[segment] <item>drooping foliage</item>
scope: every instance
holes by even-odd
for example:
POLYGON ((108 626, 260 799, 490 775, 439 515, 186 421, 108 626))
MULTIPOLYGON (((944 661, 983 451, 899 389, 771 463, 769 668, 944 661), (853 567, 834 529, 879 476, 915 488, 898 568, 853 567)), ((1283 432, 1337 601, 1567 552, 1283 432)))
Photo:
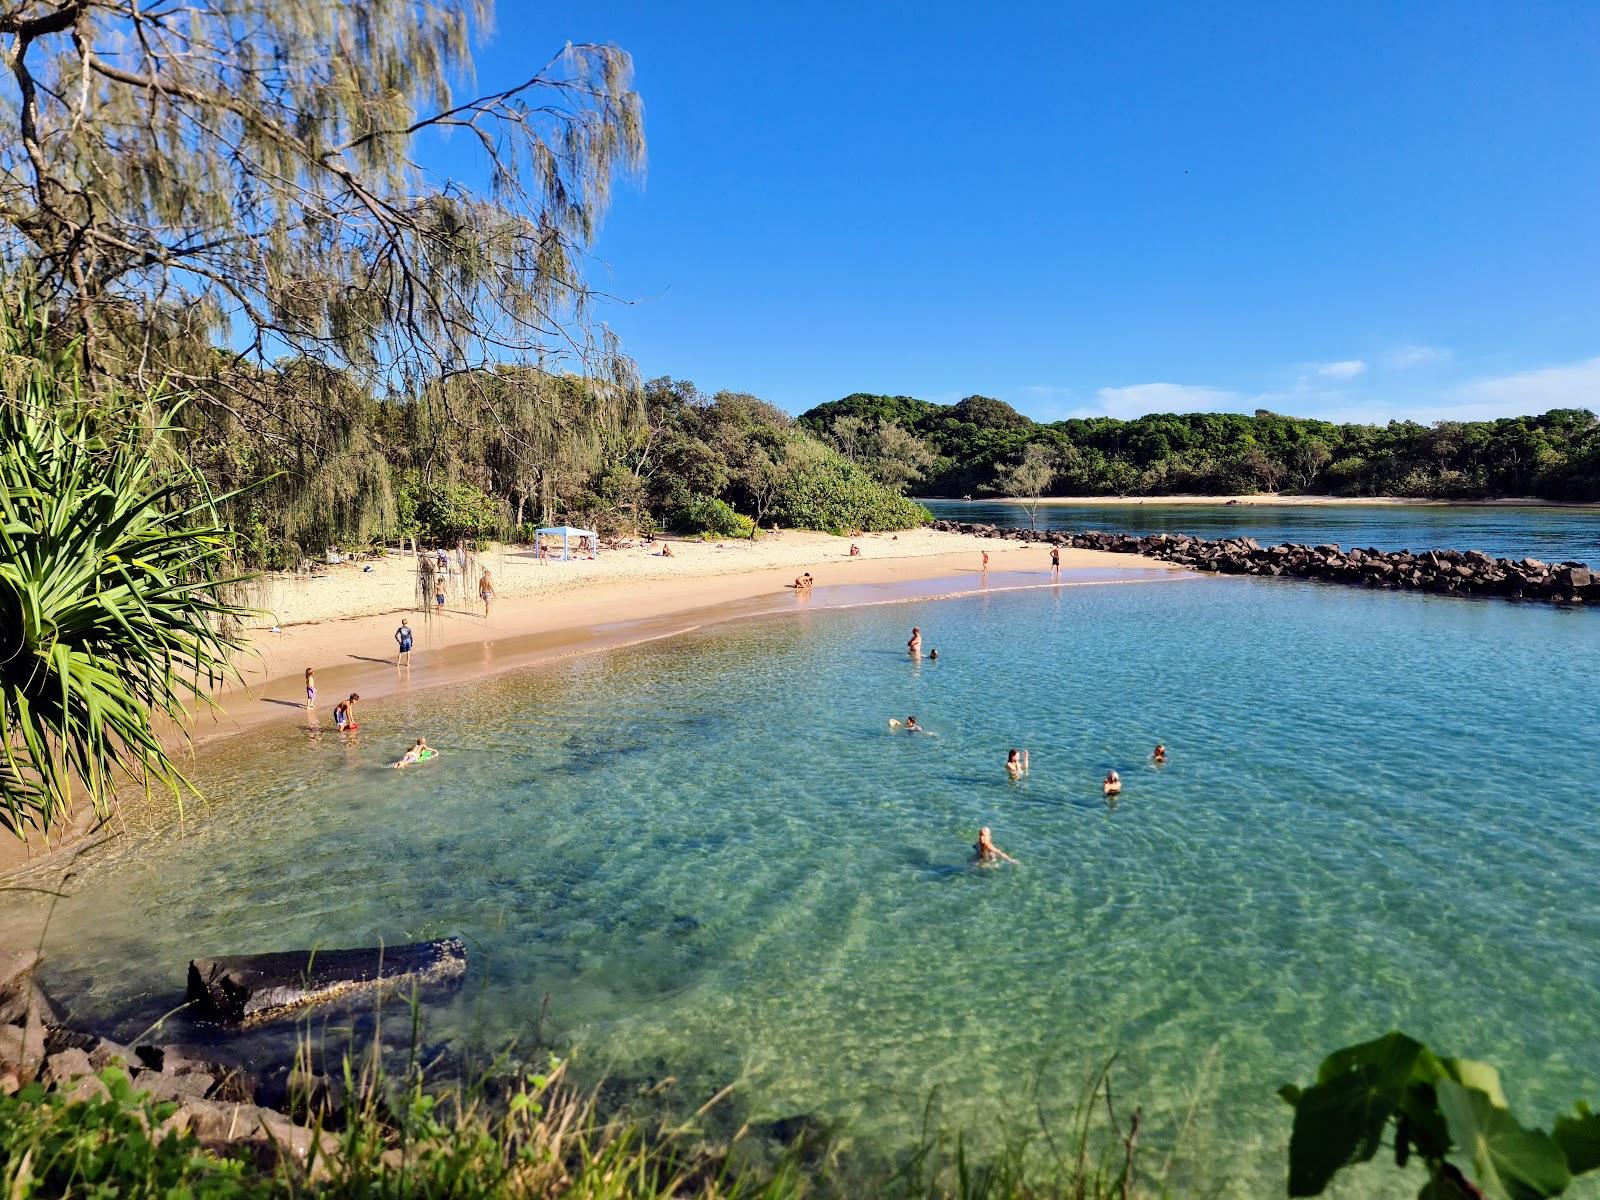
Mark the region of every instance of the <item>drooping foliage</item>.
POLYGON ((176 375, 188 383, 218 383, 213 343, 231 339, 260 367, 288 351, 396 385, 504 360, 583 361, 585 374, 610 374, 615 347, 589 330, 582 264, 619 173, 638 172, 643 162, 642 111, 626 53, 610 45, 570 45, 525 75, 466 100, 455 91, 471 85, 471 44, 491 23, 489 0, 373 0, 360 4, 304 0, 200 0, 180 6, 126 0, 0 0, 8 67, 0 81, 0 267, 35 280, 93 372, 145 382, 176 375), (444 178, 424 168, 420 153, 446 134, 478 160, 444 178))
POLYGON ((888 421, 927 443, 937 455, 917 489, 925 494, 958 496, 1004 491, 1003 478, 1021 462, 1027 447, 1040 447, 1054 463, 1046 495, 1241 494, 1270 491, 1460 499, 1521 495, 1568 501, 1600 501, 1600 421, 1588 410, 1554 410, 1541 416, 1474 422, 1391 422, 1385 426, 1338 424, 1271 413, 1155 414, 1127 421, 1104 417, 1036 424, 999 401, 973 396, 955 405, 939 405, 907 397, 858 394, 808 410, 799 420, 803 426, 837 443, 858 441, 862 431, 888 421))
POLYGON ((8 320, 0 325, 0 358, 7 388, 0 400, 0 709, 5 724, 0 745, 0 824, 20 835, 32 827, 46 833, 69 811, 76 787, 104 814, 119 780, 169 789, 179 799, 186 784, 154 727, 162 719, 184 726, 185 706, 231 675, 238 609, 227 598, 234 535, 224 526, 204 481, 180 453, 168 453, 160 471, 151 449, 171 451, 172 423, 159 403, 149 405, 158 421, 152 430, 105 428, 82 398, 73 361, 43 349, 42 329, 8 320))

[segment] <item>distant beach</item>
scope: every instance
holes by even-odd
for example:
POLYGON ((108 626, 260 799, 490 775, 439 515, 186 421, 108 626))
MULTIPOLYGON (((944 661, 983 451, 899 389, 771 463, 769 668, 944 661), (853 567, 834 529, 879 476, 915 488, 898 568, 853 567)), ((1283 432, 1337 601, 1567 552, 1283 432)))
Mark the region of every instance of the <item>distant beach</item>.
MULTIPOLYGON (((1565 503, 1530 497, 1506 497, 1480 500, 1424 499, 1401 497, 1353 497, 1322 495, 1256 493, 1245 495, 1187 495, 1043 497, 1036 502, 1041 506, 1128 506, 1151 505, 1336 507, 1343 506, 1394 506, 1492 508, 1544 508, 1590 510, 1600 509, 1598 503, 1565 503)), ((974 503, 996 503, 1022 505, 1034 502, 1013 497, 987 496, 975 499, 974 503)), ((963 501, 962 497, 924 497, 947 503, 963 501)))

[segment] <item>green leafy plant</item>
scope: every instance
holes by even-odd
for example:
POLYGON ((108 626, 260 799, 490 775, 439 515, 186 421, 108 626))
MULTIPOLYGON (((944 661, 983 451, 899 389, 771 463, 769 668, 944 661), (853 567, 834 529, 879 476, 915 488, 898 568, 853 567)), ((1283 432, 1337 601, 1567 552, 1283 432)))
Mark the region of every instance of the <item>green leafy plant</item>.
POLYGON ((753 520, 736 512, 730 505, 719 499, 707 497, 697 497, 684 507, 679 517, 679 523, 686 532, 697 533, 718 537, 752 538, 755 533, 755 524, 753 520))
POLYGON ((478 543, 497 535, 503 523, 502 509, 498 502, 478 488, 463 482, 440 482, 424 485, 413 476, 402 487, 399 508, 405 532, 416 532, 426 542, 451 546, 461 541, 478 543))
POLYGON ((240 647, 236 621, 248 612, 228 601, 234 534, 223 525, 212 495, 171 444, 176 407, 170 405, 152 431, 130 429, 113 437, 98 432, 69 355, 45 352, 38 334, 9 321, 1 329, 8 385, 0 399, 0 709, 4 724, 0 763, 0 824, 21 836, 30 825, 44 832, 70 809, 74 785, 80 785, 103 816, 119 779, 168 787, 177 799, 188 786, 154 727, 158 717, 185 726, 188 702, 206 700, 210 689, 234 674, 230 656, 240 647))
POLYGON ((1289 1148, 1288 1194, 1293 1197, 1318 1196, 1342 1168, 1374 1159, 1388 1135, 1397 1168, 1418 1159, 1428 1175, 1419 1194, 1421 1200, 1538 1200, 1562 1194, 1574 1176, 1600 1168, 1600 1117, 1581 1104, 1572 1115, 1558 1118, 1551 1132, 1524 1127, 1510 1111, 1496 1070, 1488 1064, 1441 1056, 1401 1032, 1392 1032, 1378 1039, 1338 1050, 1322 1061, 1315 1083, 1303 1088, 1286 1084, 1278 1093, 1296 1110, 1289 1148))
POLYGON ((0 1095, 0 1158, 6 1163, 0 1176, 0 1189, 6 1197, 83 1197, 144 1196, 210 1198, 255 1196, 263 1191, 246 1176, 243 1164, 206 1153, 191 1134, 172 1132, 157 1138, 150 1133, 175 1113, 176 1104, 154 1102, 146 1095, 134 1092, 125 1072, 110 1067, 99 1075, 106 1093, 94 1099, 71 1101, 62 1092, 47 1092, 41 1084, 30 1084, 11 1096, 0 1095))

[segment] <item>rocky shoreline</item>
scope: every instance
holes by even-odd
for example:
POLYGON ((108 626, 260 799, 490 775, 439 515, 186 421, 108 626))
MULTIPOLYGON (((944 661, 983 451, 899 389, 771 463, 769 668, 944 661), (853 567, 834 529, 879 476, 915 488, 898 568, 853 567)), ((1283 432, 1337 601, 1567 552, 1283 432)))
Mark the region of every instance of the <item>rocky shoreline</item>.
POLYGON ((0 1092, 11 1094, 34 1082, 71 1100, 103 1100, 112 1094, 107 1079, 121 1071, 134 1092, 147 1096, 151 1102, 176 1106, 155 1131, 159 1138, 172 1133, 192 1133, 203 1148, 216 1152, 246 1152, 264 1169, 282 1163, 305 1169, 335 1152, 338 1143, 332 1135, 295 1120, 287 1111, 300 1098, 309 1098, 304 1107, 323 1108, 337 1086, 334 1079, 289 1069, 258 1076, 226 1064, 204 1060, 183 1046, 142 1042, 129 1046, 69 1026, 33 978, 41 959, 34 951, 0 951, 0 1092))
POLYGON ((1530 558, 1518 560, 1491 557, 1476 551, 1432 550, 1420 553, 1354 548, 1345 551, 1337 544, 1310 546, 1286 543, 1262 548, 1252 537, 1208 540, 1182 534, 1131 535, 1086 531, 1016 529, 939 519, 933 529, 976 536, 1145 556, 1207 572, 1240 575, 1304 578, 1357 586, 1544 601, 1570 605, 1600 603, 1600 577, 1581 562, 1549 564, 1530 558))

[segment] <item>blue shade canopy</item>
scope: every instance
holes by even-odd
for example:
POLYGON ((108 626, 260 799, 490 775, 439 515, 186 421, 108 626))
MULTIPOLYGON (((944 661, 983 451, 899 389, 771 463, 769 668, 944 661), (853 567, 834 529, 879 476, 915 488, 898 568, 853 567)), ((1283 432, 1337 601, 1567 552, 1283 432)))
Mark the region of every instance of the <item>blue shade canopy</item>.
POLYGON ((589 537, 597 537, 596 531, 567 526, 551 527, 537 529, 537 533, 542 536, 560 536, 564 538, 589 537))

